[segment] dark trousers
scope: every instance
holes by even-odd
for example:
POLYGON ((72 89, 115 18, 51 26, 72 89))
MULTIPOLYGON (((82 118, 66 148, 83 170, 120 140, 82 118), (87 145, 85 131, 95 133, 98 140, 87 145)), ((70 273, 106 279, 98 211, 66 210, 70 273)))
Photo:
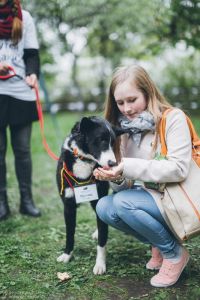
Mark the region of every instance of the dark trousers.
MULTIPOLYGON (((9 127, 10 131, 11 143, 15 159, 15 170, 19 186, 20 192, 25 192, 29 190, 29 192, 31 191, 32 171, 32 165, 30 147, 31 135, 32 127, 32 123, 28 123, 30 124, 23 125, 11 126, 9 127)), ((0 192, 6 192, 6 161, 7 139, 7 127, 0 127, 0 192)))

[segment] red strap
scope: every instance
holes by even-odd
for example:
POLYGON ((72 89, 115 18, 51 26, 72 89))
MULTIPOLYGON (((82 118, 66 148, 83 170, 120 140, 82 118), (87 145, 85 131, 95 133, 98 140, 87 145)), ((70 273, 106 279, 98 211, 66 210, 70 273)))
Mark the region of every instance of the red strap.
POLYGON ((44 121, 43 117, 42 106, 40 101, 38 87, 34 87, 36 95, 36 102, 38 114, 39 121, 41 133, 43 145, 49 156, 55 160, 57 160, 60 158, 54 154, 54 153, 50 148, 46 140, 44 132, 44 121))
POLYGON ((0 79, 5 80, 10 78, 16 76, 16 74, 14 68, 11 66, 7 66, 8 70, 9 70, 8 74, 4 75, 0 75, 0 79))
POLYGON ((69 179, 66 175, 65 172, 63 175, 71 188, 72 188, 73 191, 74 189, 74 188, 69 179))
POLYGON ((64 169, 66 172, 67 173, 72 176, 74 177, 74 174, 68 170, 68 169, 65 162, 63 162, 63 165, 64 169))

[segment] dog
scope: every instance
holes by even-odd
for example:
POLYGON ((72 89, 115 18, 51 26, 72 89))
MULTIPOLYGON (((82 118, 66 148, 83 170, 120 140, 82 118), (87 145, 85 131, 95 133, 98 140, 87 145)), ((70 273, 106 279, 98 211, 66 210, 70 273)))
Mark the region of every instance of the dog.
MULTIPOLYGON (((113 148, 116 137, 126 132, 126 130, 111 126, 109 122, 100 117, 93 116, 91 117, 83 117, 80 122, 77 122, 71 130, 71 134, 67 136, 62 147, 60 156, 58 162, 56 175, 58 188, 64 207, 64 216, 66 228, 66 244, 64 252, 57 259, 58 262, 69 262, 72 256, 74 247, 74 239, 76 223, 76 214, 77 202, 84 201, 89 197, 91 206, 96 213, 96 206, 99 199, 108 194, 109 184, 107 181, 97 181, 93 176, 93 171, 96 167, 113 166, 117 165, 116 159, 114 153, 113 148), (92 195, 95 200, 91 199, 92 195), (86 198, 81 200, 81 197, 86 198), (82 190, 78 192, 79 188, 82 190)), ((97 225, 97 230, 93 235, 93 239, 95 236, 98 240, 96 262, 92 272, 96 275, 106 273, 106 258, 105 247, 108 235, 108 225, 101 221, 96 214, 97 225)))

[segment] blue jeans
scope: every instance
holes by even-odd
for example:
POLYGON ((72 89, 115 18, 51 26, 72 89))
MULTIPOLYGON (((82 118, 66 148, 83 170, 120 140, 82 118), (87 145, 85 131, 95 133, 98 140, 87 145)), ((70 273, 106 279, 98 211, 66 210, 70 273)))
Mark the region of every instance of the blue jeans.
POLYGON ((179 251, 180 247, 178 242, 170 231, 153 198, 146 190, 140 189, 130 189, 121 191, 115 194, 109 195, 102 198, 99 201, 96 208, 97 213, 101 220, 102 220, 109 225, 124 232, 132 235, 142 242, 150 244, 155 247, 157 247, 165 258, 172 258, 176 256, 179 251))

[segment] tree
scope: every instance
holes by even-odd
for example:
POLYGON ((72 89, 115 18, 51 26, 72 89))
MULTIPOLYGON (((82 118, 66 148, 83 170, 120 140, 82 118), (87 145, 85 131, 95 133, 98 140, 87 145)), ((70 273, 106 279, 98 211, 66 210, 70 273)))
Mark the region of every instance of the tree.
POLYGON ((102 65, 101 63, 102 70, 98 80, 99 90, 102 95, 105 91, 105 66, 110 65, 112 69, 119 64, 124 57, 134 58, 135 60, 148 59, 159 54, 168 47, 175 47, 178 42, 184 41, 187 46, 192 46, 198 53, 200 44, 200 0, 123 0, 50 0, 52 1, 40 0, 39 6, 37 0, 23 0, 24 7, 31 11, 36 21, 39 33, 41 50, 42 64, 49 62, 53 63, 54 54, 52 49, 57 47, 61 54, 68 53, 72 53, 74 62, 73 73, 73 81, 81 93, 81 87, 77 78, 78 70, 78 61, 80 56, 101 57, 102 65), (85 44, 81 52, 76 53, 73 43, 69 40, 69 35, 81 29, 84 29, 85 44), (46 37, 48 31, 52 32, 54 37, 49 41, 46 37))

